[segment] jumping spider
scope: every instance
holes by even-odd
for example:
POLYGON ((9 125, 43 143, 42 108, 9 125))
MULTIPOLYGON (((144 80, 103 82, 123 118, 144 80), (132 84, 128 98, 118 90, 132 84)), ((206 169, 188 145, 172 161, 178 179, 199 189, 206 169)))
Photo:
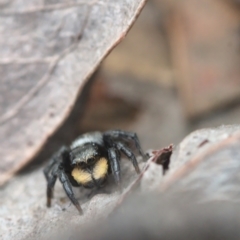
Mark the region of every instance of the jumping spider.
POLYGON ((71 186, 77 187, 80 186, 87 188, 96 188, 98 189, 103 186, 108 175, 108 174, 112 173, 116 184, 120 187, 121 181, 120 156, 121 152, 127 156, 131 161, 138 175, 140 171, 136 158, 131 149, 126 146, 124 142, 131 140, 133 141, 140 154, 143 156, 138 137, 135 133, 118 130, 111 130, 113 131, 99 132, 92 132, 84 134, 78 137, 69 147, 63 146, 58 152, 53 155, 48 164, 44 169, 44 174, 47 181, 47 206, 50 207, 53 196, 53 189, 58 177, 68 197, 81 214, 83 213, 78 201, 75 197, 71 186))

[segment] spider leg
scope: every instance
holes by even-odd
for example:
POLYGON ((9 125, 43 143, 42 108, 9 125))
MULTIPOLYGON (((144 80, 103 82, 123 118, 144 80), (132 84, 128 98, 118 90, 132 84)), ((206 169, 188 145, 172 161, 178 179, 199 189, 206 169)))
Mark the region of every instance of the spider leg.
POLYGON ((120 183, 121 185, 121 180, 120 163, 120 154, 118 150, 116 148, 112 147, 108 149, 108 156, 110 163, 112 173, 115 181, 119 188, 120 187, 121 189, 120 183))
POLYGON ((57 173, 58 167, 56 163, 55 166, 52 167, 52 171, 50 177, 48 174, 47 183, 47 207, 50 207, 51 205, 51 200, 53 197, 53 189, 57 179, 57 173))
POLYGON ((140 154, 140 155, 144 156, 144 154, 141 148, 139 140, 137 134, 135 133, 119 130, 112 130, 110 131, 106 131, 104 134, 104 135, 109 136, 116 138, 126 138, 134 141, 135 145, 138 150, 140 154))
POLYGON ((119 151, 123 152, 131 161, 135 169, 138 174, 140 173, 140 169, 139 168, 138 163, 135 156, 131 150, 126 146, 122 143, 120 142, 116 142, 116 147, 117 147, 119 151))
POLYGON ((64 153, 68 152, 68 148, 66 146, 62 146, 51 158, 49 162, 46 167, 45 167, 43 171, 44 173, 44 175, 47 181, 49 181, 50 176, 49 175, 52 169, 56 163, 60 162, 60 161, 62 158, 63 153, 64 153))
POLYGON ((48 164, 44 169, 43 171, 46 179, 47 181, 47 193, 46 191, 47 199, 47 207, 50 207, 51 205, 51 200, 53 197, 53 189, 57 179, 57 174, 58 168, 61 163, 62 160, 67 153, 68 155, 68 148, 64 146, 58 150, 58 152, 53 155, 48 164))
POLYGON ((50 176, 49 175, 49 174, 53 167, 57 162, 58 159, 55 157, 55 154, 50 160, 48 164, 44 169, 44 171, 43 169, 44 175, 47 181, 49 181, 50 176))
POLYGON ((65 191, 67 195, 75 207, 76 207, 80 214, 81 216, 83 213, 82 209, 79 204, 79 203, 75 197, 73 192, 72 187, 67 175, 66 174, 63 169, 60 168, 58 171, 58 175, 59 179, 62 184, 65 191))

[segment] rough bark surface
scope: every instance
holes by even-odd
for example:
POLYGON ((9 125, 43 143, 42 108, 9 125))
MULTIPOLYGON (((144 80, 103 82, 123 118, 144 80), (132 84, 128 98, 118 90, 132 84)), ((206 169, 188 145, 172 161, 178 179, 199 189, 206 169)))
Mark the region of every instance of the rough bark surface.
MULTIPOLYGON (((54 197, 51 208, 46 208, 46 182, 41 168, 30 173, 18 176, 17 176, 10 181, 5 188, 0 191, 0 238, 5 240, 18 239, 48 239, 47 237, 51 238, 52 234, 67 232, 73 225, 78 229, 83 229, 86 225, 100 220, 106 218, 116 205, 121 193, 115 190, 112 179, 109 179, 109 184, 103 189, 107 192, 94 195, 91 199, 88 199, 88 195, 91 191, 81 188, 74 188, 75 194, 84 212, 84 216, 80 216, 77 210, 70 202, 63 189, 61 184, 57 181, 54 192, 54 197)), ((133 167, 127 159, 122 165, 123 179, 123 187, 126 188, 137 176, 133 167)), ((143 167, 143 163, 139 166, 143 167)))
POLYGON ((171 161, 170 170, 160 187, 162 191, 191 192, 195 191, 199 192, 199 195, 195 195, 197 201, 217 200, 240 201, 239 197, 240 191, 239 185, 240 183, 239 173, 240 165, 240 125, 233 125, 231 126, 224 126, 214 129, 205 129, 194 132, 183 140, 173 155, 171 161))
POLYGON ((99 64, 115 45, 122 40, 140 12, 146 0, 121 0, 69 1, 65 0, 59 1, 24 0, 1 1, 0 2, 0 57, 0 86, 0 153, 1 157, 0 168, 0 186, 34 156, 48 138, 63 121, 69 113, 77 97, 81 92, 86 81, 96 69, 99 64))

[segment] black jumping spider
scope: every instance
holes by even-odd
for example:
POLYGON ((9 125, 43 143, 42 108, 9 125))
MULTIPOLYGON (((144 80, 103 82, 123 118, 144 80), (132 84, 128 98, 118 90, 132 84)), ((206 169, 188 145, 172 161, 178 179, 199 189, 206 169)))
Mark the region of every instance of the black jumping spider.
POLYGON ((72 186, 82 186, 86 188, 99 188, 103 186, 108 174, 112 173, 116 183, 120 188, 121 178, 121 173, 119 161, 120 161, 120 152, 126 155, 131 161, 137 173, 141 173, 135 156, 131 150, 123 143, 130 140, 134 141, 136 147, 141 155, 143 155, 137 135, 134 133, 117 130, 113 130, 102 133, 100 132, 93 132, 84 134, 80 136, 68 147, 64 146, 55 154, 53 156, 43 171, 47 181, 47 206, 51 207, 51 200, 53 196, 53 188, 58 177, 68 197, 78 210, 80 214, 82 214, 82 210, 72 191, 72 186))

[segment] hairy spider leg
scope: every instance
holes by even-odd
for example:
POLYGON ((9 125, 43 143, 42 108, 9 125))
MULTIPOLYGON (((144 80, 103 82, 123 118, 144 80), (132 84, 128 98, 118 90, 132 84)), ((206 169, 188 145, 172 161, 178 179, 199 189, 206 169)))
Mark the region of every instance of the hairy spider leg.
POLYGON ((50 207, 51 205, 51 200, 53 197, 53 189, 56 182, 57 178, 58 165, 56 163, 52 169, 51 174, 52 175, 48 176, 47 185, 47 207, 50 207))
POLYGON ((50 177, 49 175, 53 167, 57 162, 59 159, 59 158, 58 154, 54 154, 50 160, 47 165, 44 169, 44 171, 43 169, 44 175, 47 181, 49 181, 49 177, 50 177))
POLYGON ((112 173, 115 181, 119 188, 121 188, 121 180, 120 163, 120 156, 119 152, 116 148, 112 147, 111 146, 108 150, 108 156, 111 168, 112 173))
POLYGON ((138 150, 140 154, 140 155, 144 156, 144 154, 141 148, 140 143, 140 142, 136 133, 129 132, 120 130, 113 130, 109 131, 106 131, 104 134, 104 135, 113 137, 114 138, 126 138, 134 141, 135 145, 138 150))
POLYGON ((62 158, 62 155, 67 153, 68 149, 66 146, 63 146, 53 155, 48 164, 44 169, 43 171, 46 179, 47 181, 47 193, 46 191, 47 199, 47 207, 50 207, 51 205, 51 200, 53 197, 53 189, 56 182, 57 176, 58 165, 59 165, 62 158))
POLYGON ((61 165, 68 154, 69 153, 69 149, 65 146, 64 146, 60 148, 56 154, 54 154, 49 163, 44 169, 44 174, 47 181, 47 207, 51 207, 51 200, 53 197, 53 189, 55 185, 57 178, 58 177, 63 186, 64 189, 67 195, 72 202, 78 210, 81 215, 83 213, 81 208, 78 202, 75 198, 72 189, 70 182, 66 174, 62 169, 61 165))
POLYGON ((124 144, 121 142, 117 142, 115 143, 117 148, 117 149, 125 154, 131 161, 134 167, 136 172, 139 174, 140 174, 140 171, 138 163, 135 156, 131 150, 124 144))
POLYGON ((67 147, 66 146, 62 146, 51 158, 47 165, 44 169, 43 171, 46 179, 48 182, 49 176, 50 178, 49 174, 52 169, 53 168, 55 164, 59 163, 60 159, 61 161, 62 155, 62 154, 67 152, 69 151, 67 147))
POLYGON ((58 176, 60 181, 61 182, 66 193, 69 198, 75 207, 76 207, 80 214, 81 216, 83 213, 82 209, 79 204, 79 203, 75 197, 72 188, 71 184, 67 175, 64 171, 63 169, 59 168, 58 172, 58 176))

